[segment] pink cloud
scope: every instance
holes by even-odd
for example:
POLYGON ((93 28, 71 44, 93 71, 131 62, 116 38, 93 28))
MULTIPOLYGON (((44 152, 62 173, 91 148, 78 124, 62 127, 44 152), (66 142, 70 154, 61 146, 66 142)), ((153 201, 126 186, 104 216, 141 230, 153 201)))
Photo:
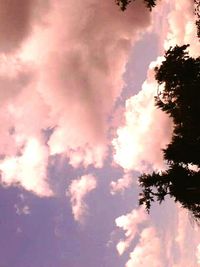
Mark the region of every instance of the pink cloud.
POLYGON ((148 215, 141 209, 135 209, 131 212, 125 215, 120 216, 115 220, 116 226, 124 231, 124 238, 120 239, 116 246, 119 255, 123 255, 128 250, 132 251, 130 254, 125 266, 128 267, 137 266, 137 267, 150 265, 159 267, 164 266, 182 267, 183 266, 196 266, 199 259, 199 245, 200 241, 199 236, 199 230, 198 225, 192 224, 190 219, 186 210, 181 208, 178 206, 171 206, 168 201, 168 204, 164 205, 161 219, 158 219, 159 214, 154 217, 148 215), (154 224, 154 220, 159 221, 159 223, 154 224))
POLYGON ((146 29, 150 23, 150 14, 138 0, 126 13, 121 12, 112 0, 94 1, 51 0, 47 1, 23 1, 19 6, 16 0, 12 1, 12 6, 9 1, 1 0, 0 5, 1 14, 0 39, 0 84, 5 90, 0 95, 0 116, 2 124, 0 128, 0 142, 1 148, 0 152, 5 158, 1 163, 4 184, 10 185, 18 183, 25 188, 41 195, 49 194, 46 177, 47 159, 50 155, 61 154, 65 156, 73 167, 94 165, 96 167, 101 167, 107 154, 108 139, 107 134, 109 128, 108 119, 116 100, 120 96, 124 83, 122 78, 129 53, 134 42, 140 38, 142 30, 146 29), (30 177, 25 179, 24 175, 28 175, 31 169, 36 175, 33 165, 22 166, 30 150, 26 149, 34 138, 37 149, 43 151, 37 166, 42 167, 42 174, 30 183, 30 177), (42 137, 44 135, 43 129, 54 128, 47 145, 42 137), (14 176, 14 171, 8 171, 8 164, 12 164, 12 169, 20 173, 14 176), (21 157, 17 153, 23 149, 21 157))
MULTIPOLYGON (((117 135, 112 142, 114 150, 114 161, 121 166, 127 171, 129 170, 146 171, 163 169, 164 165, 162 155, 162 150, 170 141, 172 129, 171 122, 167 115, 155 107, 154 97, 157 93, 157 85, 154 79, 154 73, 153 68, 155 67, 155 63, 151 62, 147 80, 143 83, 142 90, 136 95, 126 100, 126 109, 124 114, 125 118, 125 124, 117 129, 117 135)), ((159 57, 157 61, 160 61, 159 57)))
POLYGON ((79 222, 83 222, 84 218, 86 215, 88 211, 88 208, 85 202, 85 197, 92 191, 97 187, 97 182, 96 177, 91 174, 89 174, 87 175, 81 176, 81 177, 77 179, 72 181, 67 192, 67 196, 69 196, 72 207, 72 212, 74 216, 74 219, 79 222))
MULTIPOLYGON (((124 113, 125 123, 117 129, 116 137, 114 138, 112 143, 114 148, 113 156, 115 162, 121 166, 126 170, 149 171, 162 169, 165 167, 163 161, 162 153, 161 149, 165 147, 170 141, 172 130, 172 126, 167 116, 161 111, 154 107, 154 96, 157 95, 157 84, 154 78, 154 69, 156 62, 152 62, 149 68, 147 80, 143 84, 142 89, 138 94, 126 100, 126 109, 124 113)), ((196 37, 196 31, 194 9, 194 1, 176 1, 170 8, 167 21, 169 25, 165 25, 162 35, 162 39, 165 49, 167 49, 171 46, 178 44, 180 45, 190 43, 190 51, 191 55, 198 56, 200 48, 200 45, 196 37)), ((157 23, 159 22, 159 13, 154 13, 157 23)), ((163 5, 159 5, 159 8, 163 13, 162 8, 170 3, 164 3, 163 5)), ((158 65, 163 59, 159 56, 157 60, 158 65)), ((159 25, 155 25, 156 30, 159 25)))
POLYGON ((125 267, 138 267, 149 266, 160 267, 164 264, 161 257, 161 243, 159 238, 156 233, 156 230, 152 227, 148 227, 150 228, 146 228, 141 232, 140 237, 139 243, 130 254, 130 258, 126 264, 125 267))
POLYGON ((49 140, 50 154, 65 153, 72 165, 76 165, 80 164, 87 166, 93 163, 96 167, 101 166, 106 155, 107 137, 108 124, 107 123, 108 115, 111 111, 116 98, 120 95, 123 85, 122 75, 125 70, 125 66, 132 42, 138 38, 139 34, 138 30, 149 24, 149 14, 144 21, 141 17, 138 24, 138 15, 140 18, 141 11, 146 12, 140 4, 134 6, 134 13, 131 8, 125 15, 119 11, 112 1, 106 1, 96 2, 92 5, 88 2, 81 3, 74 5, 61 0, 61 3, 54 3, 54 11, 49 17, 49 22, 53 26, 47 32, 42 45, 44 45, 52 41, 52 46, 43 50, 40 71, 39 89, 43 96, 47 104, 51 107, 52 121, 57 127, 49 140), (63 22, 67 28, 62 29, 63 22))
POLYGON ((179 256, 177 260, 173 262, 173 267, 192 266, 197 266, 198 260, 198 246, 200 239, 198 233, 198 225, 192 224, 194 225, 190 224, 193 222, 189 219, 189 215, 188 212, 184 209, 178 206, 177 209, 177 222, 175 227, 176 231, 175 230, 174 240, 179 250, 179 256), (197 247, 197 252, 196 250, 197 247))
POLYGON ((43 13, 46 9, 48 1, 44 1, 38 0, 35 1, 31 0, 20 0, 20 5, 18 0, 14 0, 10 1, 6 0, 1 0, 0 3, 0 52, 13 52, 15 49, 19 48, 23 41, 28 37, 31 32, 32 28, 32 24, 42 20, 41 15, 42 17, 43 13))
POLYGON ((47 179, 48 152, 47 147, 34 138, 29 138, 20 152, 21 155, 7 157, 0 161, 1 183, 6 186, 15 185, 23 186, 26 190, 31 191, 41 197, 46 196, 52 196, 53 193, 49 187, 47 179))
POLYGON ((135 237, 138 232, 138 228, 140 224, 144 223, 147 219, 147 215, 146 215, 144 210, 142 209, 133 209, 131 212, 125 215, 123 215, 115 219, 115 223, 117 227, 122 228, 125 232, 125 239, 119 241, 116 247, 117 251, 118 251, 119 255, 122 255, 130 246, 135 237))
POLYGON ((112 181, 110 184, 110 190, 112 195, 116 194, 117 193, 122 193, 133 184, 133 178, 131 173, 124 173, 123 177, 118 179, 117 181, 112 181))
POLYGON ((200 264, 200 244, 198 244, 196 252, 197 264, 200 264))
POLYGON ((182 1, 178 1, 174 2, 169 13, 168 18, 168 24, 169 26, 165 34, 164 48, 167 50, 170 46, 188 44, 189 42, 190 46, 190 52, 192 56, 199 56, 200 45, 197 36, 197 32, 195 23, 196 19, 194 12, 194 2, 193 0, 187 1, 188 0, 184 0, 182 1))
MULTIPOLYGON (((114 153, 114 161, 126 170, 150 171, 153 169, 159 169, 163 168, 162 155, 161 148, 167 144, 170 140, 172 128, 171 122, 157 110, 154 107, 153 99, 157 92, 157 86, 153 78, 153 68, 156 64, 152 62, 149 70, 147 79, 144 83, 141 91, 137 95, 130 98, 126 101, 125 122, 117 131, 116 137, 113 141, 114 153)), ((155 266, 159 267, 167 264, 174 267, 191 266, 197 266, 199 259, 199 241, 197 228, 192 229, 191 223, 188 219, 188 214, 183 210, 178 210, 177 220, 171 221, 172 225, 159 236, 154 228, 147 228, 142 231, 140 239, 138 243, 130 254, 130 259, 126 262, 126 267, 147 266, 155 266), (161 252, 161 244, 164 253, 161 252)), ((165 42, 165 49, 169 49, 169 46, 177 44, 190 43, 190 53, 194 56, 198 56, 200 50, 199 43, 195 37, 196 33, 195 20, 193 12, 193 1, 176 1, 169 13, 168 20, 169 25, 165 25, 165 32, 162 32, 162 37, 165 42)), ((131 239, 128 238, 120 241, 117 245, 118 254, 123 254, 126 249, 131 246, 131 239)), ((162 58, 158 58, 158 64, 162 58)))

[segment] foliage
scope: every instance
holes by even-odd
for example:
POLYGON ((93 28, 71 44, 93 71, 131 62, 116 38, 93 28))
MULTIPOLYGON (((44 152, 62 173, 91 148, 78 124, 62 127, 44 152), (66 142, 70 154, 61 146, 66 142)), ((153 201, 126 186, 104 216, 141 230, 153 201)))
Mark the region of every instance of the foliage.
MULTIPOLYGON (((136 0, 116 0, 117 5, 119 6, 122 11, 125 11, 130 3, 136 0)), ((144 0, 144 2, 146 6, 146 7, 150 9, 151 12, 152 8, 156 6, 156 1, 158 0, 144 0)))
POLYGON ((149 174, 144 174, 139 177, 139 182, 142 189, 140 196, 139 205, 145 205, 148 212, 153 201, 159 201, 160 204, 165 198, 168 195, 176 201, 180 202, 183 206, 191 211, 195 218, 200 218, 200 118, 200 57, 196 58, 190 57, 187 51, 188 45, 171 47, 165 54, 165 59, 161 65, 155 69, 155 77, 159 85, 164 85, 164 89, 155 97, 155 102, 156 106, 172 118, 174 126, 171 142, 163 152, 163 156, 168 168, 166 171, 149 174), (192 170, 191 166, 195 166, 196 170, 192 170))
MULTIPOLYGON (((197 18, 196 20, 197 32, 197 36, 200 40, 200 0, 194 0, 195 10, 194 12, 197 18)), ((136 1, 134 0, 115 0, 116 4, 119 6, 122 11, 125 11, 130 3, 136 1)), ((143 0, 147 8, 151 11, 156 5, 157 0, 143 0)))
POLYGON ((200 40, 200 0, 194 0, 195 6, 195 14, 197 18, 196 22, 197 30, 197 36, 200 40))

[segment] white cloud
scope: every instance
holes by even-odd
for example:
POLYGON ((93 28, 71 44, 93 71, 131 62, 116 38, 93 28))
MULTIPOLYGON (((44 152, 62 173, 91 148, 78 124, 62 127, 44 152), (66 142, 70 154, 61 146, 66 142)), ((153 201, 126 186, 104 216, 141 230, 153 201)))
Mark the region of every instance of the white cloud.
POLYGON ((123 177, 118 179, 117 181, 111 181, 110 186, 110 191, 112 195, 116 194, 117 193, 122 193, 133 184, 133 175, 130 173, 124 173, 123 177))
MULTIPOLYGON (((114 161, 126 170, 136 170, 141 172, 159 169, 163 169, 165 167, 163 161, 161 149, 165 147, 169 142, 171 138, 172 127, 171 122, 167 115, 157 108, 155 106, 154 97, 157 93, 157 85, 153 77, 154 73, 153 69, 156 63, 151 63, 147 81, 145 81, 140 92, 136 95, 126 100, 125 121, 125 125, 118 128, 116 137, 112 141, 114 149, 114 161)), ((160 61, 159 57, 157 61, 160 61)))
POLYGON ((200 46, 199 39, 198 41, 197 35, 197 31, 195 23, 196 19, 194 12, 194 2, 193 0, 187 1, 188 0, 184 0, 180 1, 175 1, 173 5, 172 9, 168 16, 168 20, 169 28, 168 28, 166 33, 165 34, 166 37, 164 43, 164 47, 166 50, 171 46, 177 45, 190 44, 190 52, 192 56, 199 56, 200 46))
POLYGON ((116 226, 123 229, 124 232, 125 230, 125 237, 127 237, 123 240, 120 240, 117 245, 116 248, 119 254, 120 255, 121 255, 130 247, 131 243, 134 239, 135 238, 137 233, 138 233, 138 229, 139 225, 143 223, 147 220, 147 216, 142 208, 138 209, 134 209, 129 213, 125 215, 123 215, 115 219, 116 226))
POLYGON ((87 213, 88 209, 87 205, 85 202, 85 197, 92 191, 97 187, 97 182, 96 177, 91 174, 86 174, 88 175, 84 175, 77 179, 72 181, 66 194, 70 197, 70 199, 72 207, 72 212, 74 216, 74 219, 79 222, 82 222, 87 213))
POLYGON ((200 244, 198 244, 196 251, 196 253, 197 263, 200 264, 200 244))
POLYGON ((14 185, 18 185, 23 186, 26 190, 31 191, 41 197, 46 196, 50 196, 53 194, 51 189, 49 187, 47 179, 47 174, 48 154, 47 147, 42 144, 36 139, 32 138, 27 141, 24 145, 24 148, 20 151, 21 155, 18 156, 8 157, 0 161, 1 183, 6 186, 14 185))
POLYGON ((161 258, 161 243, 159 238, 156 233, 156 230, 152 227, 148 227, 150 228, 146 228, 141 232, 140 237, 139 243, 130 254, 130 258, 126 264, 125 267, 141 267, 148 266, 161 267, 163 266, 163 262, 161 258))
POLYGON ((0 93, 0 117, 1 121, 0 134, 0 155, 6 158, 1 162, 2 180, 7 186, 18 183, 25 188, 41 196, 51 195, 47 182, 46 176, 47 160, 50 155, 61 154, 66 157, 71 165, 75 168, 81 166, 86 167, 93 164, 96 168, 101 168, 107 154, 108 138, 107 134, 109 128, 108 117, 112 110, 115 102, 122 92, 124 82, 122 77, 133 43, 139 39, 142 31, 150 25, 150 13, 139 0, 127 10, 126 14, 120 11, 118 6, 112 0, 92 1, 54 0, 42 1, 22 0, 19 7, 18 0, 13 0, 12 4, 5 0, 0 0, 0 85, 3 89, 0 93), (29 148, 33 138, 37 148, 42 151, 36 164, 28 163, 26 159, 34 148, 29 148), (47 145, 42 139, 45 129, 53 129, 47 145), (19 156, 18 151, 24 154, 19 156), (40 168, 41 174, 37 175, 40 168))
POLYGON ((30 207, 28 205, 20 206, 16 204, 14 206, 16 210, 16 214, 21 215, 27 215, 31 213, 30 211, 30 207))
POLYGON ((174 263, 173 267, 192 266, 196 267, 197 265, 198 259, 198 255, 196 254, 195 256, 196 250, 196 249, 200 240, 198 232, 199 232, 197 224, 196 226, 192 225, 192 221, 190 220, 189 219, 189 213, 184 209, 178 206, 177 211, 177 223, 175 227, 176 231, 175 230, 174 240, 179 252, 178 254, 179 254, 177 258, 174 262, 174 263))
MULTIPOLYGON (((154 107, 154 97, 157 93, 157 85, 153 78, 153 68, 155 64, 151 62, 147 79, 144 83, 142 89, 137 95, 130 98, 126 101, 125 122, 117 131, 116 137, 113 141, 114 153, 114 161, 126 170, 150 171, 163 168, 162 152, 161 150, 170 140, 172 130, 171 123, 167 117, 154 107)), ((188 213, 184 210, 178 210, 170 226, 165 224, 165 218, 163 215, 163 227, 162 232, 156 233, 156 229, 151 227, 143 230, 139 242, 135 246, 130 254, 130 259, 126 262, 126 267, 153 266, 161 267, 166 266, 180 267, 185 266, 198 266, 199 262, 199 232, 197 228, 192 228, 191 223, 188 219, 188 213)), ((171 46, 178 44, 179 45, 190 43, 190 54, 193 56, 199 56, 200 44, 196 37, 196 30, 194 13, 193 7, 194 1, 183 0, 170 3, 171 7, 168 18, 163 18, 166 22, 163 30, 158 24, 159 34, 162 29, 162 41, 164 41, 164 48, 167 49, 171 46)), ((117 247, 120 256, 128 247, 132 246, 131 242, 128 238, 118 242, 117 247)), ((166 212, 171 214, 171 209, 166 212)), ((161 59, 158 58, 158 64, 161 59)))
POLYGON ((48 5, 47 1, 35 0, 36 1, 30 0, 20 0, 20 6, 18 0, 6 1, 8 0, 1 0, 0 3, 0 52, 10 53, 18 49, 30 34, 32 30, 33 23, 37 23, 42 21, 42 17, 44 16, 44 10, 46 13, 48 5))
MULTIPOLYGON (((153 68, 164 59, 159 56, 156 61, 151 63, 149 67, 148 76, 146 80, 143 84, 142 89, 137 95, 133 96, 126 100, 126 109, 124 114, 125 118, 125 124, 118 128, 116 136, 113 140, 114 154, 113 152, 114 161, 126 170, 135 170, 143 172, 162 169, 165 167, 163 161, 161 148, 162 150, 170 141, 172 130, 172 126, 166 115, 155 107, 154 96, 157 96, 157 84, 154 78, 154 73, 153 68)), ((189 51, 192 56, 199 56, 200 44, 196 36, 196 31, 194 9, 194 1, 175 1, 170 10, 166 20, 168 25, 165 24, 162 34, 162 40, 166 49, 177 44, 180 45, 189 43, 190 45, 189 51)), ((160 20, 159 11, 155 15, 158 24, 160 20)), ((158 7, 163 12, 162 8, 166 5, 165 0, 163 4, 158 7)), ((160 30, 160 24, 156 25, 160 30)))

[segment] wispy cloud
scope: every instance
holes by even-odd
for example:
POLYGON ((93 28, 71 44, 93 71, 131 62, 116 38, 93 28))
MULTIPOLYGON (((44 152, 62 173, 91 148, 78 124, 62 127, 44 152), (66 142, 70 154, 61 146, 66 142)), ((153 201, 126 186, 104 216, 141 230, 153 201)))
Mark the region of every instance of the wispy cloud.
POLYGON ((177 45, 190 44, 190 52, 192 56, 199 56, 200 45, 197 36, 197 32, 195 23, 196 17, 195 19, 194 8, 194 2, 193 0, 187 1, 188 0, 184 0, 182 1, 178 1, 174 2, 172 9, 168 16, 168 20, 169 28, 167 32, 165 34, 166 37, 164 43, 164 48, 167 49, 171 46, 177 45))
POLYGON ((97 182, 96 177, 91 174, 86 175, 82 176, 81 177, 77 179, 72 181, 66 194, 70 197, 70 201, 72 206, 72 212, 74 216, 74 219, 79 222, 83 222, 85 215, 87 215, 88 209, 87 205, 85 202, 85 197, 92 191, 97 187, 97 182))
POLYGON ((149 266, 149 265, 157 267, 165 266, 162 264, 164 264, 161 257, 161 243, 159 237, 157 236, 155 228, 151 227, 147 228, 146 228, 141 232, 140 237, 140 239, 138 244, 130 254, 130 258, 126 264, 125 267, 138 267, 149 266))
POLYGON ((123 215, 115 219, 116 226, 124 230, 125 232, 125 237, 127 237, 123 240, 120 240, 117 245, 116 248, 120 256, 121 255, 130 247, 130 246, 132 242, 138 233, 139 232, 138 228, 140 224, 144 223, 147 219, 147 215, 146 215, 144 210, 142 209, 133 209, 131 212, 125 215, 123 215))
POLYGON ((132 173, 124 173, 123 177, 118 179, 117 181, 111 181, 110 186, 110 191, 112 195, 116 194, 117 193, 124 193, 125 190, 130 187, 133 183, 133 177, 132 173))
POLYGON ((21 207, 16 204, 14 206, 16 210, 16 214, 21 215, 27 215, 31 213, 30 210, 29 206, 27 205, 25 205, 21 207))

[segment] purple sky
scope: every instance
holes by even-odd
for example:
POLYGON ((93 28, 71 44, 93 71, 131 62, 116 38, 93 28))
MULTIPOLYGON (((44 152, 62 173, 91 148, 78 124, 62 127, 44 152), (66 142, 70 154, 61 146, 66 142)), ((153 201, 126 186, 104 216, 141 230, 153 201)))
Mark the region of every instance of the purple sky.
POLYGON ((0 166, 1 176, 0 199, 0 234, 1 238, 0 267, 186 267, 195 267, 200 265, 200 232, 197 226, 192 222, 188 213, 168 198, 161 206, 154 204, 149 216, 143 209, 138 207, 138 199, 139 189, 136 181, 140 173, 164 169, 161 150, 170 140, 172 124, 168 117, 154 107, 154 98, 157 88, 153 73, 154 67, 162 61, 163 50, 175 44, 191 43, 190 54, 198 57, 200 49, 199 44, 195 38, 195 20, 192 0, 178 0, 173 4, 168 0, 160 1, 151 14, 144 6, 143 1, 139 0, 129 6, 126 12, 122 13, 112 0, 88 0, 84 1, 60 0, 20 0, 0 0, 0 89, 0 116, 1 120, 0 133, 0 166))

